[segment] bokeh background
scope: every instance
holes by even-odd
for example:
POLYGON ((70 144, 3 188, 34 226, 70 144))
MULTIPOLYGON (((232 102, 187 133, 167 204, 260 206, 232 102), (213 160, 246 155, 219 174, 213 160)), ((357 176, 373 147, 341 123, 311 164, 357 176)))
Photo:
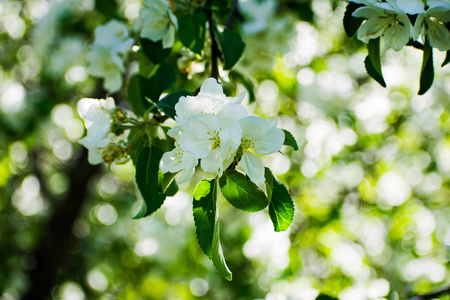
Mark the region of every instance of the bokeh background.
MULTIPOLYGON (((248 214, 231 207, 223 198, 219 199, 224 253, 234 278, 231 283, 221 278, 197 245, 192 214, 192 190, 196 182, 207 175, 199 173, 153 215, 142 220, 132 220, 142 202, 135 187, 133 164, 91 166, 87 164, 85 150, 76 142, 84 135, 84 126, 76 111, 76 102, 83 97, 105 98, 100 81, 88 74, 86 55, 95 28, 113 18, 127 23, 133 37, 133 23, 142 4, 140 0, 40 0, 18 1, 0 0, 0 300, 31 299, 231 299, 304 300, 337 298, 347 300, 382 299, 405 299, 449 288, 450 283, 449 258, 450 236, 450 67, 439 68, 446 55, 435 50, 435 83, 424 96, 417 96, 422 51, 407 47, 398 53, 387 49, 381 63, 388 88, 383 88, 367 76, 364 68, 365 44, 345 36, 342 23, 346 2, 335 0, 239 0, 239 15, 234 25, 241 33, 247 45, 243 58, 232 73, 220 72, 226 93, 231 96, 246 89, 233 78, 244 73, 254 86, 255 101, 247 95, 244 103, 251 113, 277 120, 279 127, 292 131, 300 146, 300 152, 284 147, 280 153, 265 157, 264 161, 290 190, 296 207, 295 221, 288 231, 276 234, 266 211, 248 214)), ((168 61, 178 67, 178 82, 171 90, 186 89, 194 92, 208 76, 208 53, 198 60, 177 42, 168 61)), ((144 59, 134 52, 128 56, 127 78, 137 72, 137 59, 144 59)), ((126 86, 113 96, 122 107, 126 107, 126 86)), ((175 4, 189 6, 195 1, 179 0, 175 4)), ((436 299, 450 299, 449 293, 443 293, 436 299)))

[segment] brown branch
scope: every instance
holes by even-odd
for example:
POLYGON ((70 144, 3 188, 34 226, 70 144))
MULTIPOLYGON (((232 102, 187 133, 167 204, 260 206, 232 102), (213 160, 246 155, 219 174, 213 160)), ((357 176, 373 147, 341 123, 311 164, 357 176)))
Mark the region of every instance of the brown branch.
MULTIPOLYGON (((72 233, 72 227, 83 205, 83 201, 86 197, 87 187, 91 177, 100 170, 100 166, 93 166, 87 163, 87 152, 85 149, 83 154, 67 173, 70 180, 70 189, 65 199, 51 202, 56 203, 53 215, 44 227, 44 234, 38 246, 32 254, 36 261, 36 267, 29 272, 30 285, 28 291, 23 295, 22 300, 34 299, 50 299, 52 290, 55 285, 60 283, 57 278, 58 271, 65 263, 69 258, 65 248, 66 241, 74 237, 72 233)), ((45 183, 41 182, 41 186, 45 187, 45 183)), ((50 192, 46 195, 50 197, 50 192)))
POLYGON ((214 26, 213 19, 213 14, 211 9, 209 9, 207 13, 209 27, 209 31, 211 40, 211 77, 216 78, 214 79, 219 80, 218 63, 218 59, 220 55, 220 51, 218 47, 217 41, 214 33, 213 26, 214 26))

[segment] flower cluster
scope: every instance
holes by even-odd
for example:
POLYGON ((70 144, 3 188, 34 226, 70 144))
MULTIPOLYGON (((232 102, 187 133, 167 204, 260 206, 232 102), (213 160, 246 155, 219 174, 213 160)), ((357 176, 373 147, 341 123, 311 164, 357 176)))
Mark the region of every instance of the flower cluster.
POLYGON ((129 33, 127 28, 123 23, 113 20, 104 25, 96 28, 94 34, 95 39, 89 50, 87 56, 89 64, 88 70, 91 75, 105 79, 102 87, 110 93, 116 93, 122 86, 122 74, 124 70, 123 58, 130 49, 134 43, 134 39, 128 37, 129 33))
POLYGON ((114 119, 121 118, 123 114, 121 110, 116 108, 115 103, 113 98, 110 97, 106 99, 100 99, 84 98, 78 101, 77 105, 77 109, 80 116, 84 121, 87 131, 87 135, 78 142, 88 149, 88 159, 89 163, 95 165, 104 162, 111 163, 115 161, 118 162, 124 162, 127 160, 126 147, 120 144, 124 138, 124 135, 118 136, 111 132, 111 125, 114 119))
POLYGON ((420 36, 428 41, 431 46, 442 51, 446 51, 450 50, 450 33, 445 23, 450 22, 450 4, 448 1, 436 0, 389 0, 385 2, 374 0, 349 0, 349 1, 366 5, 357 9, 353 12, 352 16, 367 19, 358 30, 357 35, 358 39, 367 44, 369 40, 383 36, 387 48, 392 48, 396 51, 401 50, 411 39, 418 40, 420 36), (417 17, 413 26, 408 15, 417 17))
POLYGON ((248 115, 248 111, 240 103, 244 97, 243 93, 235 97, 226 97, 220 84, 213 78, 209 78, 203 83, 197 96, 181 97, 175 107, 177 126, 171 129, 168 134, 175 139, 175 148, 171 151, 164 154, 160 163, 160 168, 164 173, 169 172, 173 173, 182 172, 182 176, 179 182, 183 182, 191 179, 200 158, 201 168, 206 172, 215 174, 220 177, 224 171, 232 164, 236 164, 240 161, 243 168, 252 181, 259 183, 264 182, 264 165, 258 155, 270 154, 280 150, 285 138, 284 132, 276 126, 276 120, 266 120, 260 117, 248 115))
POLYGON ((168 7, 164 1, 160 0, 143 0, 146 7, 139 9, 139 16, 135 24, 135 25, 140 31, 140 37, 152 40, 153 42, 162 41, 163 48, 171 48, 174 42, 175 32, 178 26, 177 18, 168 7))

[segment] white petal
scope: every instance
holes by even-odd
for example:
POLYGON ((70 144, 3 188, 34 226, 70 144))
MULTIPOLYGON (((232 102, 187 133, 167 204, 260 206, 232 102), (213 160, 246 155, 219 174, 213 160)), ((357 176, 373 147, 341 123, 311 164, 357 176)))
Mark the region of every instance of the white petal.
POLYGON ((210 151, 210 147, 215 143, 214 139, 217 135, 219 131, 218 124, 218 120, 215 116, 208 114, 201 114, 190 117, 182 127, 183 131, 180 137, 180 144, 182 149, 190 151, 198 158, 203 158, 207 156, 210 151))
POLYGON ((201 159, 201 166, 204 171, 208 173, 211 173, 216 174, 222 166, 222 162, 221 160, 219 147, 215 149, 211 150, 208 155, 204 158, 201 159))
POLYGON ((234 160, 236 152, 239 147, 241 143, 242 133, 241 127, 237 124, 234 126, 223 130, 219 132, 220 144, 220 160, 221 166, 219 169, 219 176, 221 176, 223 170, 227 169, 234 160))
POLYGON ((422 31, 424 23, 424 14, 419 14, 415 22, 413 30, 413 39, 417 41, 420 34, 422 31))
POLYGON ((78 142, 88 149, 88 162, 93 165, 95 165, 99 164, 103 162, 102 156, 102 152, 103 148, 109 144, 111 139, 107 138, 103 139, 95 144, 91 144, 93 143, 87 138, 83 138, 78 142))
POLYGON ((400 24, 394 24, 386 29, 384 35, 386 47, 388 48, 390 47, 396 51, 399 51, 407 44, 411 37, 411 29, 408 23, 408 26, 404 26, 400 24))
POLYGON ((222 151, 222 157, 226 157, 231 154, 234 158, 234 154, 240 145, 242 137, 242 130, 238 123, 235 126, 224 129, 219 132, 220 143, 220 147, 222 151))
POLYGON ((180 148, 175 148, 174 150, 164 153, 161 159, 160 164, 160 168, 162 172, 167 173, 167 172, 176 173, 181 170, 185 170, 190 171, 197 165, 198 161, 190 152, 186 151, 182 152, 180 148))
POLYGON ((424 3, 420 0, 397 0, 397 5, 399 9, 405 13, 410 14, 412 15, 417 14, 424 12, 424 3))
POLYGON ((275 127, 273 127, 268 131, 266 136, 262 138, 255 141, 255 144, 254 149, 256 153, 261 154, 267 154, 274 153, 280 150, 284 142, 285 136, 284 132, 279 128, 275 127))
POLYGON ((178 22, 177 18, 172 12, 169 8, 168 11, 167 9, 170 19, 170 20, 175 27, 176 30, 178 27, 178 22))
POLYGON ((167 134, 173 138, 177 141, 179 141, 181 132, 181 126, 176 126, 168 130, 167 134))
POLYGON ((224 108, 218 112, 217 117, 219 118, 220 126, 221 128, 225 128, 230 127, 236 125, 239 121, 240 120, 248 116, 248 112, 245 107, 239 104, 234 104, 224 108))
POLYGON ((218 83, 216 79, 212 78, 209 78, 205 80, 200 89, 199 95, 204 95, 209 96, 215 98, 224 99, 225 97, 222 86, 218 83))
POLYGON ((192 178, 195 172, 195 166, 194 168, 181 170, 181 172, 182 176, 178 179, 178 183, 180 184, 188 181, 192 178))
POLYGON ((88 137, 95 142, 99 141, 106 136, 110 129, 111 112, 113 111, 115 106, 114 101, 111 97, 105 100, 94 99, 88 98, 84 98, 79 100, 77 104, 77 109, 79 113, 81 118, 84 120, 85 126, 88 131, 88 137))
POLYGON ((170 48, 173 46, 175 33, 175 27, 172 25, 170 25, 162 40, 163 49, 164 48, 170 48))
MULTIPOLYGON (((168 30, 168 22, 166 15, 160 15, 155 14, 146 17, 143 23, 143 27, 140 36, 151 40, 156 42, 162 39, 168 30)), ((142 8, 140 12, 143 10, 142 8)))
POLYGON ((445 3, 447 4, 442 4, 434 6, 429 8, 426 14, 429 17, 434 18, 444 23, 450 22, 450 2, 445 3))
POLYGON ((378 3, 374 4, 374 7, 378 7, 388 11, 393 11, 397 10, 396 2, 395 1, 397 0, 386 0, 389 2, 378 3))
POLYGON ((242 118, 239 122, 240 125, 242 129, 242 134, 243 138, 253 138, 258 139, 267 135, 268 126, 266 120, 260 117, 256 116, 247 116, 249 117, 242 118))
POLYGON ((208 96, 203 95, 199 95, 195 97, 189 96, 184 97, 180 97, 179 102, 175 105, 175 109, 177 117, 182 118, 180 119, 186 120, 190 117, 202 113, 216 113, 215 108, 217 107, 218 101, 208 96))
POLYGON ((440 50, 441 51, 446 51, 450 50, 450 33, 446 27, 442 24, 438 23, 434 23, 431 27, 430 25, 427 32, 427 37, 431 46, 440 50))
POLYGON ((152 8, 155 12, 164 13, 166 12, 168 8, 167 7, 164 1, 158 0, 144 0, 144 4, 150 8, 152 8))
POLYGON ((229 102, 235 104, 240 104, 244 98, 245 96, 245 92, 241 92, 238 96, 234 97, 226 97, 226 102, 229 102))
POLYGON ((244 152, 244 153, 241 160, 242 167, 243 167, 246 173, 250 178, 250 179, 256 183, 261 183, 265 181, 264 175, 265 169, 264 165, 259 157, 252 153, 248 152, 244 152))
POLYGON ((210 150, 211 145, 212 147, 213 142, 209 140, 209 137, 203 138, 205 137, 200 137, 200 138, 195 134, 189 131, 186 131, 181 135, 180 140, 180 144, 183 150, 191 151, 197 158, 203 158, 205 157, 209 154, 210 150))
POLYGON ((96 103, 97 101, 98 103, 98 99, 88 98, 81 98, 77 103, 77 109, 78 113, 82 119, 86 119, 89 113, 94 109, 95 109, 96 103))
POLYGON ((113 94, 120 90, 122 86, 122 76, 120 72, 118 71, 114 71, 116 72, 111 71, 111 72, 107 74, 107 78, 106 76, 103 83, 103 88, 109 92, 109 93, 113 94))
POLYGON ((361 7, 357 9, 352 13, 353 18, 354 17, 359 17, 368 19, 373 18, 374 18, 383 14, 383 10, 377 7, 361 7))
POLYGON ((358 30, 357 34, 357 38, 367 44, 370 39, 374 39, 380 36, 384 33, 385 27, 385 25, 377 18, 373 18, 366 21, 362 24, 358 30))

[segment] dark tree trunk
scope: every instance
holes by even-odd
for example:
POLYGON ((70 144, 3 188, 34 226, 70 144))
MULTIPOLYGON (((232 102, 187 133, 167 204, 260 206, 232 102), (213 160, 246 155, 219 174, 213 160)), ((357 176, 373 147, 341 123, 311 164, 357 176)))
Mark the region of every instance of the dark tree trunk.
POLYGON ((54 214, 44 226, 46 227, 40 244, 33 254, 36 261, 36 267, 28 273, 30 282, 29 290, 23 295, 22 299, 27 300, 51 299, 51 293, 54 285, 60 283, 57 279, 58 270, 65 260, 68 255, 65 249, 65 243, 70 238, 74 238, 72 231, 73 225, 82 207, 83 202, 86 196, 88 181, 100 170, 100 166, 92 166, 87 161, 87 153, 84 149, 84 155, 68 170, 67 174, 70 179, 70 188, 65 199, 57 201, 52 201, 55 205, 54 214))

